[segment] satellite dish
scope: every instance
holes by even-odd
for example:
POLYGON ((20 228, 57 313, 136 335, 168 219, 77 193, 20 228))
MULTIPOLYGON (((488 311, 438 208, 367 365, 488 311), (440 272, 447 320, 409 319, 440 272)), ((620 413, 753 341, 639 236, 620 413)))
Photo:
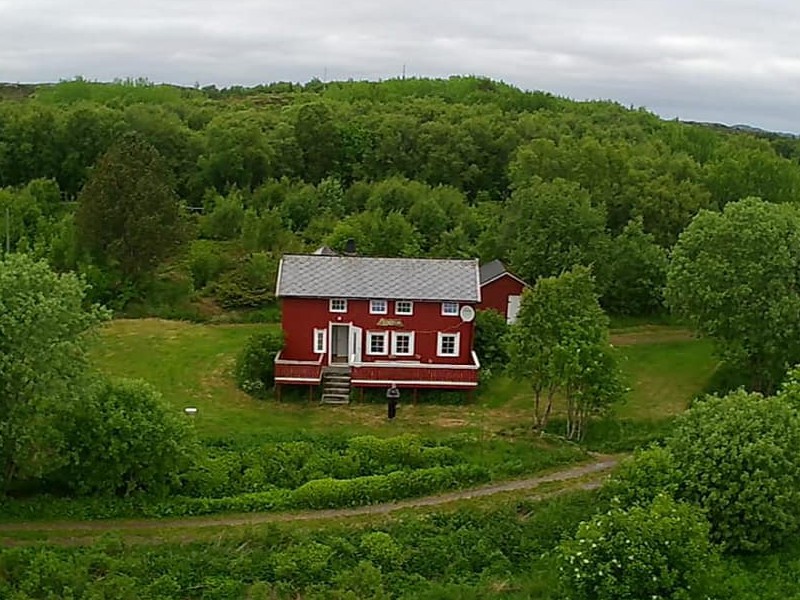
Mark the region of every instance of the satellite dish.
POLYGON ((465 322, 472 322, 475 317, 475 312, 474 307, 467 305, 461 307, 460 311, 460 315, 461 319, 465 322))

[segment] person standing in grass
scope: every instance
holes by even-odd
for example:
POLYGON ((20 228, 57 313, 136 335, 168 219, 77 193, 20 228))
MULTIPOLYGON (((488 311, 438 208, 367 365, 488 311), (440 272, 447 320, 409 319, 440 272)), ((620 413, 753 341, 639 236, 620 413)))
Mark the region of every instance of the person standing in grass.
POLYGON ((399 402, 400 393, 395 383, 392 383, 388 390, 386 394, 388 407, 388 419, 391 420, 395 418, 397 409, 397 406, 399 402))

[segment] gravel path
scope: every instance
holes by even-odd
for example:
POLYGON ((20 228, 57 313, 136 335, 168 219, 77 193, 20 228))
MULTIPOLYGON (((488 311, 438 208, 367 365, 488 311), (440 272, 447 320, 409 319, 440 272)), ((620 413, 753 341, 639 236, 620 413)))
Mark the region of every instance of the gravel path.
MULTIPOLYGON (((0 545, 9 540, 2 540, 2 533, 26 532, 46 534, 50 532, 88 532, 100 534, 108 532, 121 531, 183 529, 195 530, 199 528, 254 525, 272 522, 306 521, 344 518, 368 515, 382 515, 403 509, 443 505, 454 501, 485 497, 504 492, 533 489, 545 483, 564 482, 610 471, 618 462, 618 457, 598 456, 594 462, 536 477, 511 481, 439 495, 353 508, 310 511, 290 513, 255 513, 243 515, 225 515, 214 517, 191 517, 176 519, 38 522, 0 524, 0 545)), ((599 487, 601 481, 587 481, 576 487, 582 489, 593 489, 599 487)))

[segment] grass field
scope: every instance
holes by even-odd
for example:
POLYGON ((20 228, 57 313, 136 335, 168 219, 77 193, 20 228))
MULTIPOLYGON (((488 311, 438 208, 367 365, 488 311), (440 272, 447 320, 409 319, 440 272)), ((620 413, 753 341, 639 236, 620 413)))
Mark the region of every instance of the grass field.
MULTIPOLYGON (((191 405, 198 408, 197 425, 200 434, 210 436, 269 432, 320 431, 335 433, 372 433, 390 435, 406 432, 441 434, 445 432, 479 431, 488 434, 530 422, 530 399, 525 385, 500 376, 483 389, 473 402, 465 405, 417 404, 403 403, 397 421, 386 422, 383 405, 377 403, 353 404, 343 407, 321 407, 315 402, 283 402, 255 400, 237 389, 230 374, 237 353, 251 334, 278 325, 204 325, 153 319, 112 321, 102 329, 92 349, 92 362, 102 371, 112 375, 144 379, 157 387, 177 411, 191 405)), ((619 347, 623 368, 632 389, 626 400, 615 408, 614 416, 621 419, 658 420, 680 413, 694 396, 702 390, 716 367, 708 341, 692 339, 685 330, 667 326, 632 327, 615 332, 614 341, 619 347)))

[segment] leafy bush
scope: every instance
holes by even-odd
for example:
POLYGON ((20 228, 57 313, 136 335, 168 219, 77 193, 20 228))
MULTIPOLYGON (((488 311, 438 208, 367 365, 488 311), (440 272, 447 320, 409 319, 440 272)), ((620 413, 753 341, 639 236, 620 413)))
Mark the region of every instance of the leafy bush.
POLYGON ((240 192, 233 190, 226 197, 216 196, 213 200, 213 207, 209 213, 201 218, 201 231, 204 236, 213 239, 234 239, 240 235, 245 214, 242 197, 240 192))
POLYGON ((636 504, 645 504, 651 502, 661 493, 665 493, 673 497, 677 495, 681 474, 675 466, 675 460, 671 452, 664 448, 658 446, 638 451, 634 456, 624 461, 603 488, 604 494, 619 501, 623 506, 630 506, 636 504))
POLYGON ((627 511, 617 508, 580 525, 574 538, 559 546, 560 577, 570 600, 638 600, 648 598, 684 600, 692 598, 704 598, 703 581, 712 553, 708 537, 709 526, 698 509, 689 505, 678 503, 664 494, 646 506, 636 506, 627 511))
POLYGON ((502 371, 508 361, 508 354, 505 341, 505 337, 508 331, 508 325, 504 316, 495 310, 481 310, 476 313, 475 338, 474 350, 480 359, 483 371, 490 373, 502 371))
POLYGON ((276 354, 283 348, 283 337, 281 332, 267 331, 250 337, 242 351, 237 358, 235 369, 235 378, 238 386, 244 391, 254 396, 263 398, 274 385, 274 361, 276 354))
POLYGON ((321 509, 364 505, 429 494, 487 481, 490 477, 487 469, 471 465, 461 465, 453 467, 436 467, 411 471, 396 471, 386 475, 366 476, 347 480, 325 479, 310 481, 296 490, 292 497, 292 503, 299 508, 321 509))
POLYGON ((192 435, 188 425, 171 412, 158 392, 144 381, 100 379, 88 389, 84 400, 64 405, 59 412, 68 461, 57 477, 64 485, 80 494, 107 493, 126 495, 136 491, 147 491, 155 494, 164 493, 178 486, 179 476, 187 467, 193 450, 192 435))
POLYGON ((197 240, 191 244, 189 255, 189 266, 193 284, 195 289, 200 290, 204 288, 209 284, 216 281, 220 274, 228 268, 228 261, 225 253, 221 252, 218 244, 205 240, 197 240))
POLYGON ((712 539, 725 543, 730 550, 762 551, 793 538, 800 526, 800 416, 784 398, 767 398, 739 391, 722 398, 711 398, 696 405, 679 420, 673 436, 667 441, 667 448, 673 455, 675 467, 681 476, 678 494, 679 499, 696 503, 706 512, 712 526, 712 539))
POLYGON ((274 300, 274 286, 277 270, 277 261, 264 253, 253 253, 245 259, 241 260, 235 269, 224 273, 212 287, 213 293, 222 307, 227 309, 238 308, 253 308, 260 307, 274 300))

